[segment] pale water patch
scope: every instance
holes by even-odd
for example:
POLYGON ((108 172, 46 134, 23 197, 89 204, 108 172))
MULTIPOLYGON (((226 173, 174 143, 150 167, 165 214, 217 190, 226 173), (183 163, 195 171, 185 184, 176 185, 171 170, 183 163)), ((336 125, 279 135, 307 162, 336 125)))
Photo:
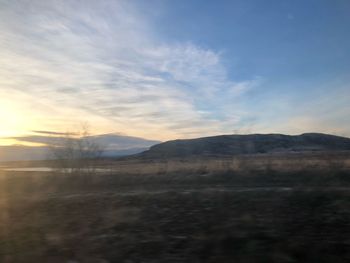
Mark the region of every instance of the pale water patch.
POLYGON ((53 171, 53 169, 49 167, 23 167, 19 168, 1 168, 2 170, 9 171, 16 171, 33 172, 48 172, 53 171))
MULTIPOLYGON (((12 168, 4 167, 0 167, 1 170, 8 171, 12 171, 31 172, 48 172, 57 171, 57 169, 49 167, 11 167, 12 168)), ((110 172, 111 170, 112 169, 102 168, 96 168, 92 170, 95 172, 110 172)), ((82 172, 87 172, 91 171, 91 169, 81 169, 82 172)), ((66 172, 70 172, 69 170, 66 172)))

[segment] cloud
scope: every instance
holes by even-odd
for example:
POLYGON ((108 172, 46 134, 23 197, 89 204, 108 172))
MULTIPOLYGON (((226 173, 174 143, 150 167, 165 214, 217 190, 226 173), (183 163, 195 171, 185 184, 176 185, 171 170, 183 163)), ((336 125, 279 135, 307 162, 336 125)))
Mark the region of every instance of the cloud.
POLYGON ((47 135, 60 136, 71 135, 75 135, 75 133, 68 133, 58 132, 48 131, 36 130, 31 131, 37 134, 43 134, 47 135))
MULTIPOLYGON (((114 150, 123 150, 141 148, 147 148, 155 144, 161 143, 160 141, 152 140, 148 140, 143 138, 128 136, 117 134, 101 134, 103 135, 90 136, 86 136, 81 138, 87 138, 102 146, 104 149, 109 151, 114 150)), ((67 138, 66 136, 56 136, 61 133, 53 133, 54 136, 32 135, 11 137, 7 139, 13 139, 19 142, 26 142, 39 144, 45 146, 60 146, 66 142, 67 138)), ((75 140, 75 137, 69 137, 70 139, 75 140)))
MULTIPOLYGON (((84 118, 105 130, 116 130, 139 136, 164 139, 180 137, 187 137, 191 134, 205 135, 216 133, 230 132, 237 123, 239 110, 234 101, 243 93, 256 86, 257 80, 232 81, 222 61, 222 54, 218 51, 203 48, 193 43, 167 43, 154 33, 148 19, 136 7, 126 1, 79 1, 10 1, 5 3, 0 11, 0 28, 1 32, 0 45, 2 52, 0 59, 0 93, 5 94, 12 90, 30 97, 30 101, 42 104, 37 112, 28 108, 34 123, 38 123, 37 119, 45 120, 46 128, 36 124, 35 129, 67 129, 69 123, 84 118), (42 109, 46 105, 50 106, 45 115, 42 109)), ((19 96, 16 102, 21 103, 19 96)))
POLYGON ((7 138, 10 139, 15 140, 19 142, 27 142, 39 144, 44 145, 57 146, 62 145, 65 139, 64 137, 52 136, 30 135, 26 136, 19 136, 7 138))

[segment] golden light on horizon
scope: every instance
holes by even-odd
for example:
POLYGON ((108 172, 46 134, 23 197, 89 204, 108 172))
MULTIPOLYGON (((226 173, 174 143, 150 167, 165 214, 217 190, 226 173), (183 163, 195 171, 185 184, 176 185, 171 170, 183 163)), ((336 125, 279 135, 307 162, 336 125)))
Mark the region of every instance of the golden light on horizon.
POLYGON ((21 136, 27 133, 31 128, 33 122, 30 115, 30 112, 26 111, 19 106, 16 102, 10 100, 3 97, 4 98, 0 98, 0 119, 1 123, 0 136, 0 145, 7 145, 16 144, 16 140, 11 138, 12 137, 21 136))
POLYGON ((18 135, 22 130, 23 132, 23 123, 24 119, 22 115, 23 114, 20 114, 16 108, 11 105, 8 101, 0 100, 0 115, 1 125, 2 127, 0 131, 0 135, 1 137, 8 136, 14 136, 18 135))
POLYGON ((37 147, 41 146, 45 146, 45 144, 39 143, 28 142, 22 141, 17 141, 16 139, 6 138, 0 138, 0 146, 12 146, 16 145, 27 146, 37 147))

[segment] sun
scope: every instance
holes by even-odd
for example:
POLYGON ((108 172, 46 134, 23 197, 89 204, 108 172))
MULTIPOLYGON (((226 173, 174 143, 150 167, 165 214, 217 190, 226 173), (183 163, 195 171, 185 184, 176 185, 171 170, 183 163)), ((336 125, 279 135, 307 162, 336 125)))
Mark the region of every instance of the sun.
POLYGON ((8 138, 22 135, 26 133, 26 131, 30 130, 31 125, 31 121, 30 114, 23 109, 14 101, 9 100, 5 98, 0 98, 0 145, 10 145, 16 143, 15 139, 8 138))

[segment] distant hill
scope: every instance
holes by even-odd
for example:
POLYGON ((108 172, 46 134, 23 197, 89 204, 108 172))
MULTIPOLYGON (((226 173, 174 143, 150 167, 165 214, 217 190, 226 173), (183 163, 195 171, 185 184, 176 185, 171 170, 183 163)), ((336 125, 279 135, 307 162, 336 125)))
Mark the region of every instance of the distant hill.
MULTIPOLYGON (((0 146, 0 162, 11 161, 23 161, 42 160, 50 158, 50 154, 49 145, 55 145, 64 137, 56 136, 47 136, 36 135, 32 136, 14 137, 18 142, 26 142, 47 144, 44 146, 37 147, 20 145, 0 146)), ((105 149, 103 153, 103 157, 117 157, 135 154, 145 151, 151 146, 160 142, 160 141, 151 140, 135 137, 117 134, 101 134, 103 135, 91 136, 91 138, 105 149)))
POLYGON ((225 135, 183 140, 175 140, 169 141, 152 146, 149 150, 137 155, 140 158, 180 158, 194 156, 229 156, 245 154, 279 153, 302 152, 338 151, 350 151, 350 139, 343 137, 318 133, 307 133, 295 136, 279 134, 262 134, 240 135, 225 135))

